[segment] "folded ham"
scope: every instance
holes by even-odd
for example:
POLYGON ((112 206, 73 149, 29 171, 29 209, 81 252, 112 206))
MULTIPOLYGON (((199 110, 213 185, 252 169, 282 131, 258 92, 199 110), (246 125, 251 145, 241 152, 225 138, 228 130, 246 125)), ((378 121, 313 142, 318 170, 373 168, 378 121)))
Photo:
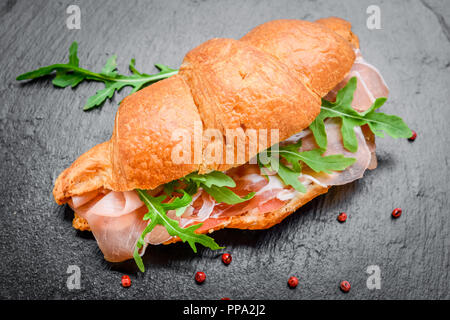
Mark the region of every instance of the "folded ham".
POLYGON ((323 98, 330 101, 335 100, 338 91, 344 87, 350 78, 357 77, 357 89, 354 95, 352 106, 356 111, 362 112, 367 110, 378 97, 388 97, 389 90, 383 78, 377 68, 365 61, 361 55, 359 49, 355 49, 356 59, 350 71, 341 83, 340 83, 323 98))
POLYGON ((85 196, 79 197, 74 197, 68 202, 77 215, 87 220, 90 228, 106 260, 113 262, 120 262, 132 258, 132 257, 137 240, 149 221, 142 220, 147 210, 135 191, 120 192, 108 191, 102 191, 86 202, 85 196))
MULTIPOLYGON (((76 213, 87 221, 106 260, 113 262, 123 261, 132 258, 137 240, 149 222, 142 219, 147 209, 135 191, 118 192, 112 191, 94 191, 81 196, 72 197, 69 204, 76 213)), ((299 194, 294 188, 285 185, 277 175, 263 176, 258 165, 246 164, 225 172, 236 181, 236 187, 231 189, 237 194, 242 196, 255 191, 255 195, 251 200, 233 205, 222 203, 217 204, 212 197, 201 189, 194 195, 191 203, 179 218, 173 210, 167 213, 169 217, 178 221, 181 227, 185 227, 203 222, 202 230, 208 230, 222 221, 221 219, 244 214, 248 212, 262 214, 274 211, 282 207, 299 194)), ((358 149, 356 153, 351 153, 344 148, 340 131, 340 120, 326 119, 325 124, 328 140, 328 144, 325 155, 340 154, 357 159, 355 163, 343 171, 328 174, 315 172, 305 167, 299 178, 304 185, 315 184, 329 186, 346 184, 362 177, 366 169, 372 169, 376 164, 374 141, 369 131, 356 127, 355 132, 358 142, 358 149)), ((327 95, 325 99, 334 100, 339 89, 343 88, 351 77, 356 76, 358 80, 352 107, 359 112, 367 110, 377 97, 387 97, 388 89, 382 77, 376 68, 365 62, 357 49, 357 58, 351 70, 342 82, 327 95)), ((283 144, 296 143, 300 138, 302 142, 301 152, 317 148, 311 130, 306 130, 286 140, 283 144)), ((145 238, 146 244, 160 244, 172 239, 163 226, 156 226, 145 238)), ((157 191, 152 195, 157 195, 163 191, 157 191)), ((144 254, 145 246, 140 253, 144 254)))

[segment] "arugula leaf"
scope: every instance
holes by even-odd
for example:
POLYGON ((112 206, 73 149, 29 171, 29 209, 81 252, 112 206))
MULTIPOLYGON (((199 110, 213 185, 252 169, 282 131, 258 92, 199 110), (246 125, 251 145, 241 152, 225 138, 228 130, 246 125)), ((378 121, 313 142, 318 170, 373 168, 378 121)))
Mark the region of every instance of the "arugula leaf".
POLYGON ((135 67, 135 59, 131 59, 129 67, 133 74, 128 76, 118 74, 117 70, 116 55, 109 58, 99 74, 98 73, 85 69, 79 67, 79 60, 77 54, 78 47, 77 42, 73 42, 69 50, 69 62, 66 64, 55 64, 46 66, 20 75, 15 79, 19 81, 39 78, 56 72, 56 75, 52 82, 55 86, 64 88, 70 86, 73 88, 83 81, 96 81, 105 83, 105 88, 97 91, 95 95, 89 97, 83 109, 86 111, 102 105, 107 99, 111 99, 116 92, 120 91, 123 87, 132 86, 132 94, 147 85, 169 77, 178 73, 178 70, 170 68, 164 65, 158 64, 154 65, 161 71, 159 73, 151 75, 138 72, 135 67))
POLYGON ((87 102, 83 108, 85 111, 101 105, 106 99, 111 99, 115 92, 119 90, 125 86, 123 83, 106 83, 106 87, 96 92, 96 94, 88 98, 87 102))
POLYGON ((306 187, 299 181, 299 177, 301 173, 301 170, 298 170, 292 169, 288 167, 281 163, 278 163, 278 172, 277 172, 282 181, 287 185, 291 185, 294 189, 302 193, 306 193, 307 191, 306 187))
POLYGON ((117 75, 117 68, 116 55, 112 55, 107 61, 104 67, 102 68, 101 73, 102 74, 107 76, 111 76, 113 77, 117 75))
POLYGON ((321 172, 330 173, 333 171, 342 171, 356 162, 356 158, 348 157, 348 158, 341 154, 322 156, 322 150, 318 149, 313 150, 301 152, 297 154, 298 159, 308 165, 309 168, 316 172, 321 172))
POLYGON ((322 150, 326 150, 327 144, 327 139, 324 121, 327 118, 340 117, 342 122, 341 129, 344 147, 351 152, 356 152, 358 147, 356 135, 354 131, 354 127, 367 124, 373 133, 378 136, 384 137, 384 132, 394 138, 408 138, 412 135, 411 131, 401 118, 397 116, 375 112, 375 110, 381 107, 387 99, 385 97, 376 99, 374 103, 367 111, 360 113, 354 110, 351 105, 354 93, 356 89, 357 81, 356 77, 352 77, 344 88, 339 91, 336 98, 336 102, 332 102, 322 99, 321 111, 319 115, 309 127, 314 135, 317 144, 322 150))
POLYGON ((177 217, 179 217, 183 215, 183 214, 186 210, 189 205, 189 204, 182 207, 178 207, 180 208, 175 209, 175 213, 177 217))
POLYGON ((135 67, 135 60, 136 59, 132 58, 129 65, 129 68, 132 73, 138 75, 142 75, 135 67))
POLYGON ((226 187, 221 187, 214 185, 210 186, 212 187, 207 187, 206 185, 202 185, 203 190, 212 196, 218 203, 235 204, 241 203, 249 200, 252 199, 255 194, 255 192, 251 192, 246 195, 247 196, 241 197, 236 194, 231 190, 226 187))
POLYGON ((164 187, 164 194, 165 192, 167 196, 171 197, 171 196, 175 189, 179 184, 179 182, 178 180, 174 180, 170 182, 165 184, 164 187))
MULTIPOLYGON (((65 71, 57 71, 56 75, 52 82, 55 86, 60 87, 65 87, 70 86, 74 87, 78 85, 84 78, 81 74, 76 76, 69 74, 65 71)), ((76 42, 73 42, 69 49, 69 62, 68 64, 78 68, 79 65, 79 60, 77 56, 77 52, 78 46, 76 42)))
POLYGON ((190 196, 185 192, 182 198, 178 198, 171 203, 161 203, 165 200, 166 196, 154 197, 151 196, 144 190, 137 189, 136 191, 141 199, 147 207, 149 211, 144 217, 145 220, 151 220, 142 233, 137 242, 133 256, 139 269, 144 272, 145 268, 141 257, 139 253, 140 249, 145 245, 145 236, 153 230, 156 225, 160 225, 164 226, 170 235, 179 237, 183 242, 187 241, 194 252, 197 252, 196 243, 199 243, 213 250, 222 249, 212 238, 206 235, 194 233, 203 224, 198 224, 185 228, 180 228, 178 221, 171 219, 167 216, 167 210, 172 210, 178 205, 185 204, 190 196))
POLYGON ((235 187, 236 185, 233 179, 224 173, 219 171, 212 171, 212 172, 205 174, 201 175, 195 172, 187 175, 182 179, 187 180, 194 181, 207 186, 207 187, 211 187, 213 185, 220 187, 235 187))
POLYGON ((192 201, 192 197, 188 193, 181 189, 180 190, 176 190, 184 195, 180 198, 181 197, 175 197, 173 201, 166 203, 161 203, 161 205, 164 209, 169 210, 176 210, 176 209, 188 206, 192 201))
MULTIPOLYGON (((265 151, 266 152, 266 156, 269 160, 264 163, 260 157, 259 153, 257 157, 257 162, 260 168, 266 168, 274 172, 276 172, 284 184, 292 186, 296 190, 302 193, 306 193, 307 191, 306 187, 298 180, 301 170, 300 164, 298 162, 293 164, 292 169, 281 163, 279 157, 273 155, 273 153, 278 154, 279 152, 279 148, 274 150, 278 150, 278 152, 274 152, 273 148, 270 148, 265 151)), ((265 175, 263 176, 269 181, 269 176, 265 175)))
MULTIPOLYGON (((353 164, 357 160, 354 158, 347 158, 342 155, 335 155, 323 156, 323 150, 319 148, 312 150, 299 152, 299 148, 301 147, 301 140, 295 144, 278 147, 278 151, 271 150, 273 148, 268 149, 268 153, 270 161, 265 167, 269 168, 277 172, 278 175, 285 184, 291 186, 299 192, 306 193, 307 189, 298 179, 302 171, 301 163, 304 163, 314 171, 319 172, 331 173, 333 171, 341 171, 353 164), (291 168, 279 161, 279 158, 278 158, 272 154, 277 154, 293 167, 291 168)), ((258 161, 261 168, 262 162, 258 161)))
POLYGON ((189 186, 185 189, 190 191, 186 191, 192 194, 196 192, 199 187, 212 196, 216 201, 220 203, 222 202, 228 204, 235 204, 247 201, 253 197, 255 193, 251 192, 244 197, 240 197, 227 187, 235 187, 236 185, 233 179, 222 172, 218 171, 213 171, 206 174, 201 175, 195 172, 188 175, 181 179, 184 182, 189 186))

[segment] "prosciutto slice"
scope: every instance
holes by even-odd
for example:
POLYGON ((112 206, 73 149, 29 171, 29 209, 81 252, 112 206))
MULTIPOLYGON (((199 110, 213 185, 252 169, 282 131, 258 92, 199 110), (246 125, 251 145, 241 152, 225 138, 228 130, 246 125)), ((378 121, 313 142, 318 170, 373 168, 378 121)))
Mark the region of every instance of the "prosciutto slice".
MULTIPOLYGON (((268 178, 264 177, 260 174, 251 173, 252 176, 248 175, 238 180, 242 183, 235 188, 249 190, 246 194, 250 192, 255 192, 255 196, 250 200, 236 205, 218 204, 211 217, 216 218, 230 217, 242 214, 247 212, 263 214, 269 212, 279 209, 289 200, 295 197, 298 193, 292 188, 285 185, 278 176, 274 175, 268 176, 268 178)), ((245 165, 254 167, 250 170, 261 170, 255 165, 245 165)))
POLYGON ((99 193, 89 201, 85 203, 79 199, 73 199, 68 203, 77 214, 87 220, 91 230, 106 260, 113 262, 120 262, 132 258, 135 246, 138 239, 148 222, 143 220, 143 217, 147 211, 147 209, 133 190, 129 192, 113 192, 99 193))
POLYGON ((193 224, 195 222, 202 222, 209 218, 214 209, 216 204, 213 198, 208 194, 202 190, 199 190, 195 196, 194 196, 192 205, 188 206, 182 216, 181 215, 180 226, 183 227, 193 224))
MULTIPOLYGON (((123 261, 132 258, 137 240, 149 222, 142 219, 147 210, 135 191, 118 192, 97 190, 72 198, 68 203, 76 213, 87 220, 91 229, 106 260, 113 262, 123 261)), ((236 183, 236 187, 231 188, 236 194, 243 196, 255 191, 255 196, 248 201, 233 205, 223 203, 217 204, 213 198, 201 189, 194 195, 191 203, 179 218, 173 209, 166 213, 170 218, 178 221, 182 228, 195 224, 204 223, 197 231, 205 232, 226 221, 231 217, 246 213, 263 214, 274 211, 282 207, 289 201, 300 194, 291 187, 286 186, 276 174, 264 172, 268 177, 263 176, 258 165, 247 164, 231 169, 226 172, 236 183)), ((362 177, 366 169, 376 166, 376 158, 374 158, 375 144, 372 133, 365 128, 354 128, 358 143, 357 153, 348 152, 343 146, 339 119, 326 119, 325 124, 328 140, 328 145, 325 155, 340 154, 358 159, 355 163, 345 170, 331 174, 317 173, 304 166, 299 179, 306 187, 312 184, 327 186, 346 184, 362 177)), ((359 79, 352 106, 358 111, 366 111, 377 97, 388 96, 388 89, 383 79, 376 68, 364 61, 358 49, 357 58, 351 70, 344 80, 324 98, 334 100, 339 89, 343 88, 351 77, 355 76, 359 79)), ((317 147, 312 132, 307 129, 280 143, 283 145, 295 143, 301 139, 303 144, 299 151, 311 150, 317 147)), ((145 245, 139 254, 143 255, 148 244, 160 244, 172 239, 164 227, 157 225, 145 238, 145 245)), ((151 195, 156 196, 162 193, 162 187, 152 191, 151 195)))
POLYGON ((131 191, 119 192, 112 191, 107 194, 98 202, 90 208, 89 213, 101 216, 114 217, 119 217, 130 213, 138 209, 144 205, 135 191, 131 191))
POLYGON ((72 207, 74 208, 78 208, 95 198, 100 192, 99 190, 93 190, 95 191, 88 192, 81 196, 73 196, 71 200, 72 200, 72 207))

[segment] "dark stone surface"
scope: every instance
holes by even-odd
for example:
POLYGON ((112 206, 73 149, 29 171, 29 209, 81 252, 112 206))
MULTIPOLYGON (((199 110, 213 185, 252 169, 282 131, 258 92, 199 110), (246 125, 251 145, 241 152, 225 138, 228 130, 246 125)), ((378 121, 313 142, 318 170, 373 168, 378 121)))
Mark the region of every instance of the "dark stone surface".
POLYGON ((293 299, 320 298, 345 299, 450 298, 450 273, 449 158, 448 129, 450 90, 450 7, 448 1, 206 1, 75 1, 82 10, 82 30, 67 30, 65 23, 67 6, 74 1, 10 1, 0 1, 0 144, 1 148, 0 161, 0 298, 44 298, 83 299, 143 298, 147 299, 198 298, 216 299, 227 296, 233 299, 293 299), (14 80, 18 74, 40 66, 67 60, 67 49, 73 40, 79 41, 79 57, 82 66, 99 70, 110 54, 117 54, 121 72, 125 72, 130 58, 136 57, 138 69, 154 72, 153 62, 177 67, 188 50, 212 37, 240 37, 256 25, 277 18, 296 18, 312 20, 330 15, 336 15, 350 20, 361 40, 362 51, 366 58, 380 69, 391 89, 390 98, 383 111, 400 115, 419 134, 415 143, 406 140, 378 139, 379 168, 353 184, 334 188, 327 194, 316 199, 274 228, 262 231, 227 230, 215 233, 215 238, 234 256, 231 265, 224 266, 219 257, 220 253, 201 249, 197 256, 184 244, 152 247, 145 256, 148 272, 138 275, 132 261, 116 265, 105 262, 92 235, 75 231, 71 226, 72 212, 55 204, 51 193, 55 177, 83 152, 110 137, 117 104, 129 91, 125 90, 102 108, 86 113, 81 110, 83 103, 101 84, 85 82, 75 90, 54 88, 49 80, 20 84, 14 80), (382 30, 368 30, 366 9, 372 3, 381 7, 382 30), (66 286, 68 264, 81 267, 81 290, 68 290, 66 286), (366 286, 368 265, 378 265, 381 270, 381 290, 369 290, 366 286), (126 290, 119 285, 122 272, 131 274, 133 286, 126 290), (208 277, 203 286, 196 285, 192 276, 199 270, 205 271, 208 277), (352 291, 344 296, 337 285, 344 279, 351 281, 352 291), (287 278, 296 274, 301 282, 295 291, 287 288, 287 278), (403 207, 404 213, 400 219, 392 220, 390 214, 394 207, 403 207), (339 211, 346 211, 350 217, 344 225, 335 221, 339 211))

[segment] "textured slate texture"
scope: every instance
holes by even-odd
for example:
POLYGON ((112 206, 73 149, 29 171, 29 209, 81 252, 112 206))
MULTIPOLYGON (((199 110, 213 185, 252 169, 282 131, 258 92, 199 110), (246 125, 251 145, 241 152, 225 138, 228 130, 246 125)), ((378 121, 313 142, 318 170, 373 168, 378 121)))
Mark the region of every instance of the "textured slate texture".
POLYGON ((44 298, 80 299, 87 298, 110 299, 121 298, 170 299, 178 298, 287 299, 347 299, 450 298, 449 144, 448 121, 450 117, 450 4, 446 1, 209 1, 2 1, 0 5, 0 147, 0 297, 29 299, 44 298), (82 84, 75 90, 54 88, 49 80, 20 84, 14 80, 18 74, 41 66, 66 60, 70 42, 78 40, 81 65, 98 71, 111 54, 117 54, 121 71, 125 72, 130 58, 136 57, 138 69, 154 72, 153 62, 177 67, 188 50, 212 37, 240 37, 256 25, 277 18, 295 18, 312 20, 330 15, 336 15, 350 20, 361 40, 362 51, 366 58, 380 69, 391 89, 390 99, 382 110, 400 115, 419 135, 415 143, 404 140, 378 139, 379 168, 353 184, 334 188, 327 194, 316 199, 274 228, 263 231, 224 230, 215 234, 215 239, 233 254, 233 263, 227 267, 221 263, 218 252, 202 250, 196 255, 184 244, 150 248, 145 258, 149 270, 144 274, 138 274, 133 262, 114 265, 105 262, 92 235, 72 230, 70 209, 55 205, 51 192, 56 176, 83 152, 110 137, 116 106, 127 90, 99 109, 86 113, 81 110, 83 103, 102 85, 94 83, 82 84), (67 30, 65 9, 70 4, 79 4, 82 13, 81 30, 67 30), (381 7, 382 30, 368 30, 366 8, 373 3, 381 7), (381 290, 369 290, 366 286, 366 267, 377 264, 381 270, 381 290), (81 290, 68 290, 66 286, 68 264, 81 267, 81 290), (208 279, 201 287, 194 283, 193 275, 198 270, 206 271, 208 279), (351 293, 343 295, 337 285, 343 278, 353 283, 351 293), (301 281, 297 290, 288 290, 286 282, 290 275, 297 275, 301 281), (131 275, 134 285, 128 289, 120 287, 120 277, 125 272, 131 275), (399 220, 392 220, 390 214, 394 207, 403 207, 404 213, 399 220), (339 224, 335 218, 340 211, 346 211, 350 216, 346 224, 339 224))

